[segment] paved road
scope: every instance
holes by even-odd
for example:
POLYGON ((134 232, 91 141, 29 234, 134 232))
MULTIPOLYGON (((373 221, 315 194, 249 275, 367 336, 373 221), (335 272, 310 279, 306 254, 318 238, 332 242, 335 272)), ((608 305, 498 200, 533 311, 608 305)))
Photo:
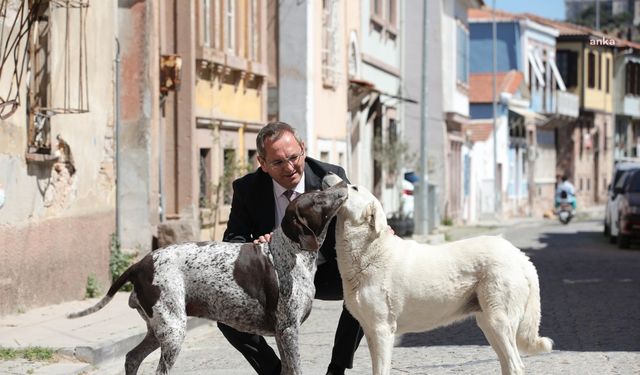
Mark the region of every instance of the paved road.
MULTIPOLYGON (((602 227, 599 222, 575 222, 563 227, 550 222, 515 226, 504 231, 505 237, 527 252, 536 266, 540 277, 543 315, 540 333, 555 339, 554 353, 524 358, 528 374, 640 374, 640 250, 638 246, 629 250, 620 250, 609 244, 601 234, 602 227)), ((474 322, 469 321, 427 333, 405 335, 396 341, 392 374, 496 374, 500 372, 497 359, 474 322)), ((252 374, 251 370, 241 356, 230 349, 215 327, 202 327, 191 333, 175 367, 175 374, 252 374)), ((324 374, 329 355, 333 332, 340 309, 340 303, 321 301, 315 304, 310 319, 303 327, 301 350, 305 374, 324 374)), ((357 353, 355 368, 347 374, 371 374, 367 347, 364 343, 357 353)), ((116 363, 102 366, 91 374, 121 374, 123 359, 116 363)), ((155 353, 142 365, 141 375, 153 374, 158 357, 155 353)))

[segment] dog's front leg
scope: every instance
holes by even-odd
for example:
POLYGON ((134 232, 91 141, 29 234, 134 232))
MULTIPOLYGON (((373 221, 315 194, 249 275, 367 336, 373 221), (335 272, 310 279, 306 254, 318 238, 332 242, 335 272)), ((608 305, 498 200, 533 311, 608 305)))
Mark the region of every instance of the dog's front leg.
POLYGON ((370 328, 363 327, 371 355, 373 375, 386 375, 390 374, 392 353, 394 340, 394 335, 392 331, 389 327, 382 325, 382 326, 370 328))
POLYGON ((287 327, 277 328, 275 337, 281 359, 281 366, 282 364, 281 374, 286 375, 297 375, 302 373, 298 348, 298 335, 299 329, 298 325, 294 325, 287 327))

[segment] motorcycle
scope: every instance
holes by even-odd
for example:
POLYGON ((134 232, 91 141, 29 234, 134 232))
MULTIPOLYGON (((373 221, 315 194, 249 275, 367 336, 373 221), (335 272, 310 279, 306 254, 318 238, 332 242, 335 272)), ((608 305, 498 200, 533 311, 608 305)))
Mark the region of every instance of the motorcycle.
POLYGON ((566 225, 570 222, 574 215, 574 211, 571 199, 566 191, 562 191, 558 200, 556 213, 560 222, 565 225, 566 225))

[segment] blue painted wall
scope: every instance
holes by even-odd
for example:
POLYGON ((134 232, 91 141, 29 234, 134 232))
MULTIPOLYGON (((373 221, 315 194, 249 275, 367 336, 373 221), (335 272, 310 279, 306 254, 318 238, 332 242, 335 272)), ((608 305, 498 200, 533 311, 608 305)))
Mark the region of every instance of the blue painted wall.
MULTIPOLYGON (((492 24, 489 22, 473 22, 469 24, 470 32, 470 71, 474 73, 492 72, 492 24)), ((520 49, 520 36, 519 25, 514 22, 499 22, 497 26, 497 71, 502 72, 513 70, 523 70, 520 62, 518 58, 520 49)))
POLYGON ((486 104, 470 104, 470 117, 473 119, 482 119, 493 118, 493 112, 492 103, 486 104))

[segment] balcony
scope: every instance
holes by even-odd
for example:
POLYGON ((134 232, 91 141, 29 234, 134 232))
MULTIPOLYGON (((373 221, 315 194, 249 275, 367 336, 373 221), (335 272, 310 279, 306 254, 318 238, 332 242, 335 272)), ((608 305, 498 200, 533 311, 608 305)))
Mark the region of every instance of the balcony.
POLYGON ((556 91, 556 100, 552 102, 551 109, 547 114, 550 115, 554 115, 571 118, 577 118, 579 115, 580 104, 578 95, 569 92, 563 91, 556 91))
POLYGON ((626 95, 623 99, 622 108, 623 115, 634 117, 640 117, 640 97, 636 96, 626 95))

